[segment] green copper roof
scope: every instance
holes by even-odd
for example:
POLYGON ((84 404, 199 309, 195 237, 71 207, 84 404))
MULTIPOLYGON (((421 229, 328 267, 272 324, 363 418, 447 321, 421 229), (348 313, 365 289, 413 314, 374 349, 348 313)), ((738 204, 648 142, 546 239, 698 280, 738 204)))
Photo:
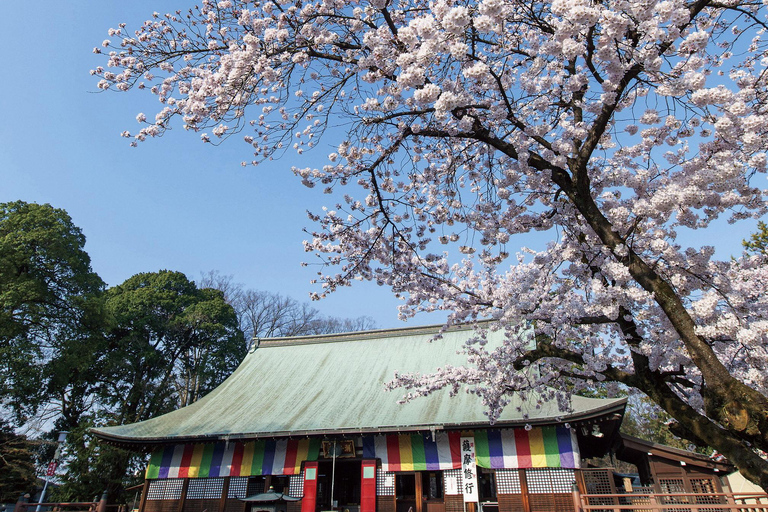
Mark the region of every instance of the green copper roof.
MULTIPOLYGON (((386 391, 383 385, 391 380, 396 372, 431 372, 448 364, 458 366, 466 363, 465 356, 457 353, 471 334, 467 329, 455 329, 445 334, 442 340, 429 343, 437 327, 370 331, 358 333, 263 340, 258 348, 250 353, 232 375, 211 393, 192 405, 150 420, 122 426, 94 429, 96 436, 116 443, 133 445, 211 439, 233 439, 339 433, 390 432, 482 426, 489 425, 478 396, 462 392, 451 398, 446 389, 405 404, 397 403, 403 394, 402 390, 386 391)), ((554 402, 548 402, 538 409, 530 402, 512 401, 496 424, 501 425, 556 423, 591 418, 623 410, 625 399, 604 400, 573 396, 572 413, 561 413, 554 402)))

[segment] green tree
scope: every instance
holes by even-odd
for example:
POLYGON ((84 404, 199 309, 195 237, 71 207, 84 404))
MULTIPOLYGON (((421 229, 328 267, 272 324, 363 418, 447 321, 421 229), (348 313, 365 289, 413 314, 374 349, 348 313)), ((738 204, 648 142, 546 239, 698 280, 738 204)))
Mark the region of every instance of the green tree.
POLYGON ((104 490, 109 490, 111 501, 124 504, 129 497, 124 495, 124 488, 143 482, 143 471, 146 465, 146 458, 142 455, 113 447, 100 442, 90 434, 89 429, 104 422, 95 414, 84 414, 80 424, 71 431, 67 438, 68 452, 72 455, 67 458, 67 471, 59 477, 60 485, 52 490, 51 497, 53 501, 71 502, 89 500, 95 497, 100 497, 104 490))
POLYGON ((103 288, 104 284, 97 274, 92 271, 88 254, 84 251, 85 237, 66 212, 46 204, 42 205, 17 201, 0 204, 0 373, 4 376, 0 383, 0 398, 14 409, 17 419, 34 412, 51 390, 50 385, 59 386, 60 382, 54 383, 56 360, 73 346, 73 340, 81 341, 92 333, 87 326, 93 323, 93 299, 103 288))
POLYGON ((222 382, 237 366, 245 355, 247 347, 233 308, 226 302, 221 291, 206 288, 200 289, 181 272, 163 271, 138 274, 105 292, 103 305, 107 325, 103 343, 96 357, 99 370, 97 391, 98 407, 92 415, 84 416, 70 442, 74 456, 70 466, 82 477, 65 482, 57 496, 69 499, 101 493, 106 487, 112 500, 120 499, 123 487, 136 481, 135 473, 143 462, 143 457, 98 443, 86 430, 91 426, 129 423, 144 420, 193 402, 222 382))
POLYGON ((744 240, 742 243, 746 250, 750 253, 768 255, 768 225, 761 221, 758 221, 758 231, 752 234, 749 240, 744 240))
MULTIPOLYGON (((13 410, 17 423, 37 412, 54 421, 54 431, 67 430, 68 471, 66 480, 55 496, 59 499, 87 500, 108 488, 112 497, 117 498, 124 484, 133 484, 144 458, 98 443, 87 433, 91 426, 139 421, 194 402, 225 379, 245 356, 246 346, 236 315, 221 291, 198 287, 181 273, 167 271, 139 274, 105 292, 102 280, 92 271, 83 234, 64 210, 20 201, 0 204, 0 375, 0 406, 13 410)), ((25 475, 34 481, 34 466, 15 464, 0 472, 0 483, 16 482, 25 475)), ((1 424, 2 441, 21 443, 23 438, 14 436, 11 424, 1 424)), ((7 459, 5 444, 0 454, 7 459)), ((50 460, 49 453, 40 460, 50 460)))
POLYGON ((0 419, 0 503, 13 503, 25 492, 31 492, 34 488, 36 481, 36 477, 34 461, 34 444, 24 436, 16 434, 11 424, 4 420, 0 419))
POLYGON ((644 395, 635 394, 630 397, 624 418, 622 422, 621 431, 626 434, 656 443, 709 455, 713 450, 706 446, 698 446, 692 441, 685 438, 686 432, 679 429, 679 425, 663 410, 644 395))
POLYGON ((192 402, 212 389, 234 370, 245 355, 247 348, 234 311, 219 290, 200 289, 181 272, 164 271, 137 274, 122 284, 106 291, 105 306, 110 319, 107 350, 104 362, 104 383, 102 395, 115 420, 122 423, 140 421, 192 402))

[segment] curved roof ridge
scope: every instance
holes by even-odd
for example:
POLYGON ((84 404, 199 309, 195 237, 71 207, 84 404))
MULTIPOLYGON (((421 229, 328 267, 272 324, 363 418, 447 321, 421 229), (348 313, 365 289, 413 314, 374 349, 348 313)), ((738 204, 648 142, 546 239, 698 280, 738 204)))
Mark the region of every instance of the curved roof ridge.
MULTIPOLYGON (((375 339, 381 338, 383 334, 388 338, 402 336, 422 335, 427 334, 436 335, 445 324, 431 324, 423 326, 410 326, 391 329, 374 329, 362 331, 354 331, 338 333, 260 338, 258 337, 252 338, 259 341, 259 347, 284 346, 317 343, 328 343, 375 339)), ((447 332, 473 330, 474 324, 468 323, 449 326, 447 332)), ((488 323, 490 320, 484 320, 477 323, 488 323)))

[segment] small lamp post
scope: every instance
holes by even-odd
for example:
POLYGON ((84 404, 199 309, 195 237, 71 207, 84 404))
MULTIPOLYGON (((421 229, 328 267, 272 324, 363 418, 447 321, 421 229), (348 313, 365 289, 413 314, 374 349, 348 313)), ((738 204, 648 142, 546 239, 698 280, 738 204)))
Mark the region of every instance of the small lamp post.
POLYGON ((39 503, 43 503, 44 501, 50 477, 54 476, 61 454, 62 447, 67 437, 68 431, 60 431, 57 440, 57 447, 53 459, 49 464, 46 473, 45 483, 37 506, 35 512, 40 512, 41 505, 39 503))

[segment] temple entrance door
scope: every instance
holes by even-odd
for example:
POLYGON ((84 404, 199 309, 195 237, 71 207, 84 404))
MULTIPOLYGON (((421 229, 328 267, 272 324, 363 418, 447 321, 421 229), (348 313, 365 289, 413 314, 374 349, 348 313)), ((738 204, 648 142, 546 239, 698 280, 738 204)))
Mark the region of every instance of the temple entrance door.
POLYGON ((396 501, 396 512, 423 512, 422 509, 421 483, 416 473, 399 473, 395 475, 396 501))
POLYGON ((443 472, 439 471, 425 471, 420 473, 422 504, 422 512, 445 512, 443 472))
POLYGON ((316 511, 338 510, 342 512, 359 512, 360 508, 361 486, 361 462, 357 460, 336 460, 335 480, 333 484, 333 500, 336 504, 332 503, 331 491, 333 470, 332 463, 327 461, 322 461, 318 463, 316 511))

